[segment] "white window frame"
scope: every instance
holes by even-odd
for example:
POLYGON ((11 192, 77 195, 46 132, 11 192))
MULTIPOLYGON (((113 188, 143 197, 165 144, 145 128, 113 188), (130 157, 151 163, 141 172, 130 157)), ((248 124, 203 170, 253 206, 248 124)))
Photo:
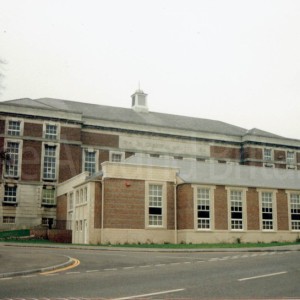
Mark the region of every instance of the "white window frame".
POLYGON ((194 226, 195 230, 200 231, 209 231, 214 230, 214 191, 216 188, 216 186, 200 185, 192 185, 193 190, 194 206, 194 226), (207 202, 203 200, 208 200, 209 202, 209 218, 199 218, 198 213, 199 212, 198 207, 199 201, 202 201, 197 197, 199 196, 198 191, 200 190, 208 190, 209 198, 207 199, 203 199, 201 200, 205 202, 207 202), (204 220, 202 221, 208 220, 209 222, 209 228, 205 228, 199 227, 199 220, 204 220))
POLYGON ((109 154, 109 161, 112 162, 123 162, 125 159, 125 152, 115 151, 110 151, 109 154), (114 160, 114 155, 120 156, 120 161, 118 160, 119 161, 114 160))
POLYGON ((14 216, 3 216, 2 219, 2 223, 5 224, 15 224, 16 222, 16 217, 14 216))
POLYGON ((18 204, 18 190, 19 190, 17 185, 13 184, 5 184, 4 186, 4 190, 3 203, 7 204, 11 204, 13 205, 18 204), (6 187, 10 188, 14 188, 15 190, 15 196, 7 195, 6 192, 7 192, 6 187), (13 201, 7 200, 4 198, 8 198, 6 197, 13 199, 15 200, 13 201))
POLYGON ((24 124, 23 120, 17 119, 11 118, 13 119, 7 119, 6 122, 6 134, 10 136, 16 137, 21 136, 23 135, 24 125, 24 124), (19 130, 12 129, 8 128, 10 127, 10 122, 16 122, 20 123, 20 126, 19 130), (18 134, 12 134, 12 132, 16 133, 18 134))
POLYGON ((145 184, 145 197, 146 201, 145 210, 145 227, 148 228, 166 228, 167 226, 167 186, 166 182, 150 181, 146 181, 145 184), (152 185, 156 185, 161 186, 162 190, 162 194, 161 205, 162 206, 150 206, 150 186, 152 185), (160 214, 162 219, 161 224, 157 225, 153 224, 150 224, 150 213, 149 211, 150 207, 162 208, 161 209, 161 214, 160 214))
POLYGON ((287 165, 294 165, 296 161, 296 152, 294 151, 288 151, 290 150, 286 151, 286 161, 287 165), (289 154, 293 154, 292 157, 289 157, 289 154))
POLYGON ((274 153, 272 148, 265 147, 264 149, 263 147, 263 159, 265 162, 269 162, 273 161, 274 153), (270 156, 268 155, 267 157, 265 151, 270 151, 270 156))
POLYGON ((42 197, 41 202, 42 206, 56 206, 56 191, 54 186, 44 186, 42 190, 42 197), (47 191, 51 191, 52 194, 53 192, 53 197, 51 198, 45 198, 44 192, 45 194, 46 192, 47 191), (52 199, 54 200, 51 200, 52 199))
MULTIPOLYGON (((247 230, 247 209, 246 194, 247 190, 246 188, 232 187, 228 187, 226 188, 227 192, 228 216, 228 224, 229 230, 234 231, 243 231, 247 230), (232 211, 232 205, 236 202, 237 205, 239 201, 240 205, 241 203, 241 211, 235 211, 237 210, 232 211), (234 218, 232 214, 240 212, 241 212, 242 216, 242 218, 234 218), (233 193, 236 193, 235 192, 239 193, 241 197, 240 199, 233 199, 233 193), (240 226, 241 223, 241 228, 235 228, 240 226)), ((239 207, 238 205, 235 207, 239 207)))
POLYGON ((5 162, 4 163, 5 166, 4 177, 11 178, 19 178, 21 173, 22 158, 23 146, 23 141, 21 140, 9 139, 5 141, 5 149, 8 150, 8 144, 10 143, 14 143, 18 144, 18 161, 16 165, 14 162, 14 157, 11 157, 11 153, 9 151, 8 153, 11 159, 11 161, 5 162), (7 167, 9 168, 13 167, 14 171, 13 170, 13 174, 7 173, 7 167), (15 171, 16 169, 16 173, 15 175, 15 171))
POLYGON ((44 123, 43 124, 43 137, 48 140, 53 140, 51 141, 59 140, 60 138, 60 125, 59 123, 51 122, 46 122, 44 123), (47 132, 47 127, 49 126, 55 126, 56 128, 56 135, 52 134, 51 132, 47 132))
POLYGON ((84 148, 83 151, 82 169, 82 170, 86 172, 87 172, 91 175, 97 172, 98 172, 99 158, 99 150, 98 150, 91 148, 84 148), (93 164, 94 164, 95 171, 93 172, 92 172, 88 169, 86 169, 86 164, 92 165, 92 162, 87 162, 86 159, 86 153, 94 153, 95 155, 95 160, 93 164))
MULTIPOLYGON (((294 220, 296 226, 299 227, 299 228, 293 228, 293 216, 292 209, 294 209, 296 208, 292 205, 295 204, 300 210, 300 203, 292 203, 293 194, 294 195, 296 195, 300 202, 300 191, 289 191, 287 192, 288 196, 288 201, 289 219, 289 227, 290 231, 292 231, 299 232, 300 230, 300 220, 294 220)), ((294 213, 298 215, 299 214, 300 216, 300 213, 294 213)))
POLYGON ((59 144, 55 143, 43 143, 42 154, 41 174, 42 179, 46 181, 55 181, 58 179, 59 173, 58 175, 59 165, 59 154, 60 148, 59 144), (53 147, 55 147, 55 165, 53 169, 51 166, 51 170, 54 169, 54 178, 45 176, 48 173, 44 173, 45 167, 45 154, 46 146, 53 147))
POLYGON ((278 231, 277 230, 277 205, 276 196, 277 190, 266 190, 260 189, 258 190, 259 194, 259 201, 260 221, 260 227, 261 231, 270 232, 278 231), (272 206, 272 219, 269 221, 272 221, 272 229, 264 228, 264 220, 267 221, 270 219, 263 219, 263 210, 262 212, 263 206, 263 194, 265 193, 269 193, 271 194, 272 206))

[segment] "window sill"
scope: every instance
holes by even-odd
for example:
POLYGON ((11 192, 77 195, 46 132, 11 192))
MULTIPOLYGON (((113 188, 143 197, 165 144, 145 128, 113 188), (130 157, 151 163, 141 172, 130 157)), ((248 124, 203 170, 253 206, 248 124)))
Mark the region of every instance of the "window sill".
POLYGON ((51 208, 56 207, 56 204, 52 204, 42 203, 41 205, 42 207, 51 208))
POLYGON ((16 203, 8 202, 2 202, 2 206, 10 206, 17 207, 18 205, 18 203, 14 202, 16 203))

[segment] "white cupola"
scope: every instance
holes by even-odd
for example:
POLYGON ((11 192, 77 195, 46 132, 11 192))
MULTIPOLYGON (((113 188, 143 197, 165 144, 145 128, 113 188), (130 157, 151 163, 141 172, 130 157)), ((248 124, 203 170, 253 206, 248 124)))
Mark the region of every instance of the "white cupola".
POLYGON ((147 99, 147 94, 146 94, 140 89, 139 89, 131 96, 132 98, 132 108, 137 112, 141 112, 146 113, 148 112, 147 99))

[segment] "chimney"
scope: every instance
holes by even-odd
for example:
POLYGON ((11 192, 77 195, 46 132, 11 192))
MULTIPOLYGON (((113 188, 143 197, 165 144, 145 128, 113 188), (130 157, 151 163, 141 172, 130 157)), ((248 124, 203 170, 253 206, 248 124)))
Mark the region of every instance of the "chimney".
POLYGON ((146 94, 140 89, 139 89, 131 96, 132 98, 132 108, 137 112, 147 113, 148 112, 147 99, 147 94, 146 94))

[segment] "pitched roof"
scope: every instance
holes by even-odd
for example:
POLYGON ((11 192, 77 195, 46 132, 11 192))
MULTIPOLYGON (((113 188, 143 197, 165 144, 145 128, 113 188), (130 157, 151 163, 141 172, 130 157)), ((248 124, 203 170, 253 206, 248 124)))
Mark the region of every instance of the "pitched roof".
POLYGON ((245 135, 259 136, 264 137, 283 138, 283 137, 272 133, 261 130, 257 128, 253 128, 249 130, 248 130, 245 135))
POLYGON ((250 166, 227 164, 200 162, 189 160, 164 159, 160 158, 151 158, 140 155, 136 155, 126 159, 125 163, 140 165, 168 167, 179 169, 178 175, 185 183, 234 186, 251 187, 266 188, 283 189, 300 190, 300 172, 296 170, 290 170, 275 168, 256 167, 250 166))
POLYGON ((237 126, 220 121, 207 119, 175 115, 162 113, 152 112, 145 113, 137 112, 130 108, 123 108, 78 102, 73 101, 49 98, 32 99, 26 98, 22 99, 19 99, 1 102, 0 104, 26 107, 39 108, 57 111, 75 112, 82 114, 82 118, 90 118, 102 120, 113 121, 142 125, 186 130, 203 132, 229 135, 236 136, 242 136, 247 134, 248 130, 237 126))

